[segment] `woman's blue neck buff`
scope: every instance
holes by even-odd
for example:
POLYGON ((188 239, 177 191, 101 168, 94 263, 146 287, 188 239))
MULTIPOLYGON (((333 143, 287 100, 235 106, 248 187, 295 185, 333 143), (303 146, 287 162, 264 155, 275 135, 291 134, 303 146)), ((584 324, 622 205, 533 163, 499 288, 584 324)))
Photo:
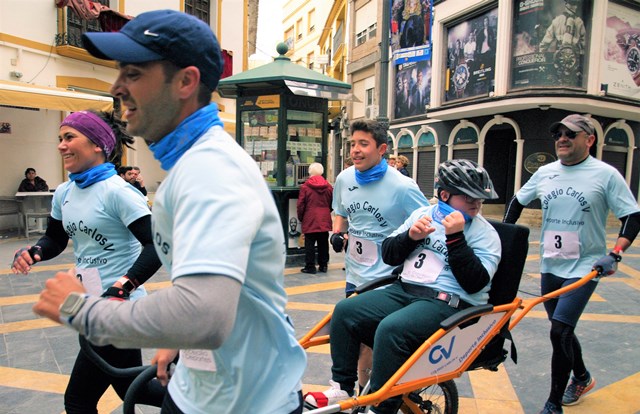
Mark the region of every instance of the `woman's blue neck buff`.
POLYGON ((386 159, 382 158, 380 163, 373 167, 363 172, 356 169, 355 172, 355 177, 358 184, 363 185, 380 180, 383 177, 387 170, 388 166, 386 159))
POLYGON ((84 188, 88 187, 97 182, 105 180, 116 174, 115 166, 110 163, 104 163, 79 173, 70 173, 69 176, 70 180, 74 182, 79 187, 84 189, 84 188))
POLYGON ((450 214, 455 211, 459 211, 464 216, 465 222, 469 222, 473 219, 469 215, 464 212, 455 209, 448 204, 440 200, 439 200, 437 205, 432 214, 433 219, 438 223, 441 224, 443 219, 450 214))
POLYGON ((206 132, 214 125, 224 126, 218 115, 218 108, 215 103, 211 103, 195 112, 181 122, 174 130, 159 141, 148 146, 153 153, 155 158, 161 163, 161 167, 165 170, 171 169, 181 156, 206 132))

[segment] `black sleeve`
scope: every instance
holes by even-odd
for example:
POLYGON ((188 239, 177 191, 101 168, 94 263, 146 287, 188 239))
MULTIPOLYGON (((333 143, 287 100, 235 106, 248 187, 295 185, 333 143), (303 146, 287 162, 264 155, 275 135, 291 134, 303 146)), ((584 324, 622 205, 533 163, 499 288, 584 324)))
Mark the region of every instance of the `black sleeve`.
POLYGON ((619 237, 623 237, 629 240, 632 245, 637 235, 640 230, 640 212, 637 212, 630 215, 620 218, 622 224, 621 229, 619 233, 619 237))
POLYGON ((403 264, 404 260, 409 256, 422 241, 422 240, 415 241, 410 238, 407 231, 403 232, 393 237, 388 237, 383 241, 381 249, 383 261, 387 264, 393 266, 397 266, 403 264))
POLYGON ((146 187, 142 187, 138 181, 134 182, 133 186, 145 196, 147 196, 147 192, 146 187))
POLYGON ((471 294, 478 292, 484 288, 490 281, 490 276, 480 260, 475 254, 472 249, 468 246, 463 232, 459 232, 450 235, 446 235, 446 239, 449 265, 454 276, 462 288, 467 292, 471 294))
POLYGON ((48 221, 47 228, 44 236, 39 239, 36 244, 41 247, 42 251, 41 260, 49 260, 59 255, 68 245, 69 237, 63 227, 62 222, 49 216, 48 221))
POLYGON ((127 227, 131 232, 142 245, 142 250, 139 256, 126 274, 129 279, 137 286, 145 282, 162 266, 154 246, 151 228, 151 215, 145 215, 132 223, 127 227))
POLYGON ((519 218, 524 207, 523 205, 519 203, 516 196, 514 195, 506 207, 505 214, 503 218, 503 222, 506 223, 515 224, 518 219, 519 218))

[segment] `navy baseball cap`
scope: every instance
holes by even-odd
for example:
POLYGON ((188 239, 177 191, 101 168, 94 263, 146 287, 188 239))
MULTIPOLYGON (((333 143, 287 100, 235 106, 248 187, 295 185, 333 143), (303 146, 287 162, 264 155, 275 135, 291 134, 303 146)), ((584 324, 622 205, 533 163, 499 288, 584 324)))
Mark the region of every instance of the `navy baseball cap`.
POLYGON ((189 66, 196 66, 200 71, 201 81, 213 91, 217 87, 223 68, 223 61, 219 44, 210 27, 198 18, 184 13, 172 10, 157 10, 143 13, 126 23, 119 32, 89 32, 82 35, 83 47, 92 55, 98 58, 133 64, 161 60, 167 60, 182 68, 189 66))

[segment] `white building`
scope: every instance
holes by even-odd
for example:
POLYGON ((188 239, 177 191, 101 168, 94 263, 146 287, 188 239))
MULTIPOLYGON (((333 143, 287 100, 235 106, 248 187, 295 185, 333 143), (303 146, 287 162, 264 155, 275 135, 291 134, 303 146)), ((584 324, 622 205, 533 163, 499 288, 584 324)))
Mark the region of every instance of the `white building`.
MULTIPOLYGON (((113 109, 114 101, 108 93, 117 72, 114 63, 92 58, 80 45, 80 35, 86 31, 104 31, 121 25, 142 12, 158 9, 174 9, 193 14, 209 23, 221 44, 221 48, 228 53, 228 66, 234 74, 247 68, 246 49, 248 43, 255 43, 255 39, 248 39, 248 14, 257 10, 257 0, 213 0, 209 1, 179 0, 101 0, 92 2, 97 7, 101 4, 103 9, 95 20, 81 17, 70 7, 83 1, 1 0, 0 5, 0 126, 0 174, 3 178, 0 182, 0 197, 6 198, 14 195, 27 167, 33 167, 52 189, 67 179, 57 149, 58 124, 69 112, 90 108, 104 110, 113 109), (68 4, 59 9, 56 4, 68 4)), ((154 191, 165 175, 142 140, 138 139, 134 151, 128 150, 122 163, 140 166, 149 192, 154 191)), ((225 100, 214 94, 214 100, 219 103, 225 127, 231 134, 235 134, 235 101, 225 100)), ((17 227, 16 216, 0 216, 0 229, 17 227)))

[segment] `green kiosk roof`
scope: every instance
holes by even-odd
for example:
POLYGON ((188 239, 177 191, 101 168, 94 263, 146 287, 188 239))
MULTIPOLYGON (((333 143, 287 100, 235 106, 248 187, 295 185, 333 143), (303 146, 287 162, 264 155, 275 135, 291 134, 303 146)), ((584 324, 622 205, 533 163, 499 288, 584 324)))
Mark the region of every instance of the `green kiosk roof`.
POLYGON ((352 100, 352 95, 348 92, 352 89, 350 84, 343 82, 291 62, 285 55, 288 50, 287 44, 281 43, 277 47, 277 51, 280 55, 271 63, 222 79, 217 88, 221 95, 226 98, 236 98, 240 96, 251 95, 251 91, 259 91, 281 89, 287 89, 292 93, 296 95, 315 97, 333 100, 352 100))

